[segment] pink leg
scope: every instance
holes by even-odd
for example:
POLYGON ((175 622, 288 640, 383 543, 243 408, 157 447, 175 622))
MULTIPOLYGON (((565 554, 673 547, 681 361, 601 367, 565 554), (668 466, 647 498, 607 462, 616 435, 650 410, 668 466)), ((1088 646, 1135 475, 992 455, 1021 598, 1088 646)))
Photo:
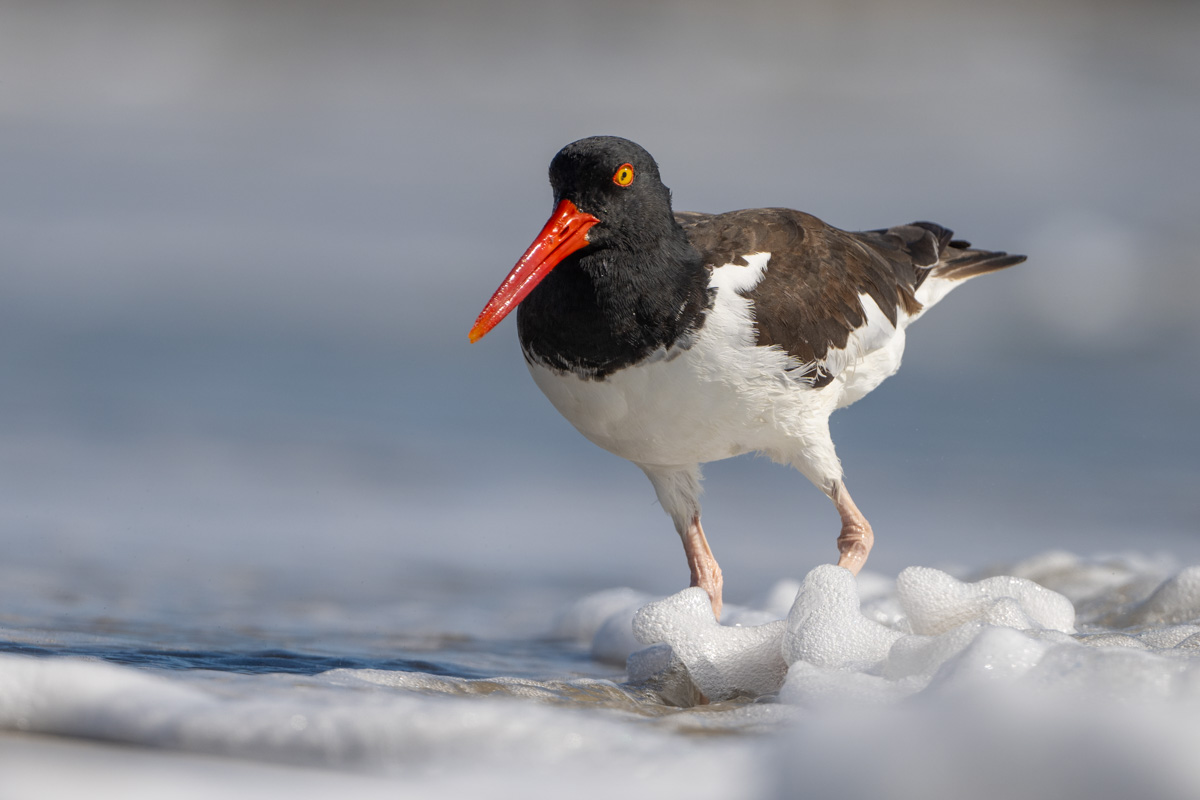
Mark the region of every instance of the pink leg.
POLYGON ((839 482, 835 487, 832 498, 841 518, 842 526, 838 541, 840 555, 838 566, 846 567, 853 573, 857 575, 865 563, 873 544, 874 538, 871 526, 856 506, 844 485, 839 482))
POLYGON ((700 523, 700 519, 697 515, 692 520, 682 538, 691 573, 691 586, 703 587, 709 595, 715 617, 719 620, 722 608, 722 596, 723 580, 721 571, 708 544, 700 523))

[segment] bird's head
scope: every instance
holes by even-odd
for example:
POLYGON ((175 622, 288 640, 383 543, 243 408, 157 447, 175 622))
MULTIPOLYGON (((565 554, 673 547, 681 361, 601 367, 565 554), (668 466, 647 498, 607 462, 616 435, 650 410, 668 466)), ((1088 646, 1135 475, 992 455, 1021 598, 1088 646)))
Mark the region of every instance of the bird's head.
POLYGON ((669 190, 662 184, 656 162, 648 152, 634 142, 619 137, 604 136, 581 139, 566 146, 552 159, 549 175, 556 206, 548 222, 493 295, 469 332, 472 343, 483 337, 522 301, 551 270, 569 256, 585 248, 593 250, 612 247, 636 248, 675 225, 671 212, 669 190))

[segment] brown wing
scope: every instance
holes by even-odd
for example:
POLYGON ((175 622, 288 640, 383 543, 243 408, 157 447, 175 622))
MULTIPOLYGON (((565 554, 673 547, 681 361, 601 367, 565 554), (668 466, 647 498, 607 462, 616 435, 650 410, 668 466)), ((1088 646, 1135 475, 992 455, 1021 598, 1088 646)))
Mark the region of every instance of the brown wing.
MULTIPOLYGON (((932 270, 939 274, 954 264, 958 273, 945 275, 950 278, 968 277, 1019 262, 1024 257, 966 249, 968 243, 952 240, 952 232, 933 223, 921 222, 876 231, 850 232, 839 230, 804 212, 778 208, 741 210, 717 215, 681 213, 675 216, 710 267, 748 263, 741 257, 758 251, 772 254, 763 280, 747 294, 754 304, 759 345, 778 345, 804 365, 822 361, 830 349, 844 349, 852 332, 867 322, 860 295, 870 296, 895 326, 901 313, 911 316, 922 309, 914 293, 932 270)), ((812 378, 820 386, 832 378, 814 367, 812 378)))

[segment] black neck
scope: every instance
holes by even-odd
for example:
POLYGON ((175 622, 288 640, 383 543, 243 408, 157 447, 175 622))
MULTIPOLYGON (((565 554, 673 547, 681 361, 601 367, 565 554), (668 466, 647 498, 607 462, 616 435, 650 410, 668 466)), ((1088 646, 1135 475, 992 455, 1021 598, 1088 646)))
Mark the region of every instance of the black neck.
POLYGON ((710 302, 707 290, 709 272, 681 229, 676 228, 671 235, 634 247, 616 245, 596 248, 590 246, 558 264, 518 308, 518 332, 527 358, 551 367, 599 379, 620 368, 641 361, 661 349, 686 343, 686 337, 701 325, 710 302))

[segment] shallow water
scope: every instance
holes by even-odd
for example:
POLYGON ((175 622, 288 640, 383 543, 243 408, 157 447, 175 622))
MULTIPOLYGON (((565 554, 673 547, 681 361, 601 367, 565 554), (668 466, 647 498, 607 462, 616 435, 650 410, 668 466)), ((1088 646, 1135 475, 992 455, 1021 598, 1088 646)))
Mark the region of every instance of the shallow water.
MULTIPOLYGON (((0 619, 0 749, 7 796, 57 796, 112 791, 114 796, 199 796, 203 790, 248 797, 268 789, 303 797, 350 791, 362 794, 486 791, 492 796, 609 796, 616 791, 650 791, 667 797, 781 797, 817 789, 848 797, 893 796, 1001 796, 1023 782, 1034 791, 1083 785, 1092 796, 1117 798, 1130 783, 1149 787, 1147 797, 1182 797, 1198 787, 1180 753, 1200 741, 1194 721, 1200 689, 1200 595, 1189 583, 1163 601, 1145 602, 1180 569, 1170 558, 1128 555, 1086 559, 1062 553, 976 570, 974 576, 1024 573, 1072 599, 1078 631, 1070 636, 1039 627, 1054 624, 1036 600, 1021 600, 1024 624, 1002 616, 935 637, 896 633, 909 643, 878 669, 849 656, 810 650, 789 670, 784 689, 681 709, 650 684, 631 684, 615 653, 630 643, 630 611, 654 598, 631 590, 590 592, 548 582, 506 594, 484 578, 412 576, 421 587, 424 632, 406 632, 402 606, 326 581, 320 566, 263 580, 220 578, 233 565, 192 559, 190 584, 149 580, 114 593, 126 564, 93 561, 68 585, 32 567, 4 570, 0 600, 21 610, 0 619), (843 758, 855 741, 865 754, 847 776, 843 758), (186 603, 159 603, 174 587, 183 589, 186 603), (323 586, 319 603, 308 593, 323 586)), ((868 572, 857 582, 865 620, 907 631, 892 578, 868 572)), ((767 590, 756 607, 729 607, 725 618, 751 626, 785 615, 799 583, 785 582, 767 590)), ((857 624, 847 610, 805 622, 811 632, 830 625, 837 641, 852 641, 857 624)), ((702 633, 713 660, 753 658, 702 633)), ((958 592, 946 585, 928 595, 943 606, 958 592)))

